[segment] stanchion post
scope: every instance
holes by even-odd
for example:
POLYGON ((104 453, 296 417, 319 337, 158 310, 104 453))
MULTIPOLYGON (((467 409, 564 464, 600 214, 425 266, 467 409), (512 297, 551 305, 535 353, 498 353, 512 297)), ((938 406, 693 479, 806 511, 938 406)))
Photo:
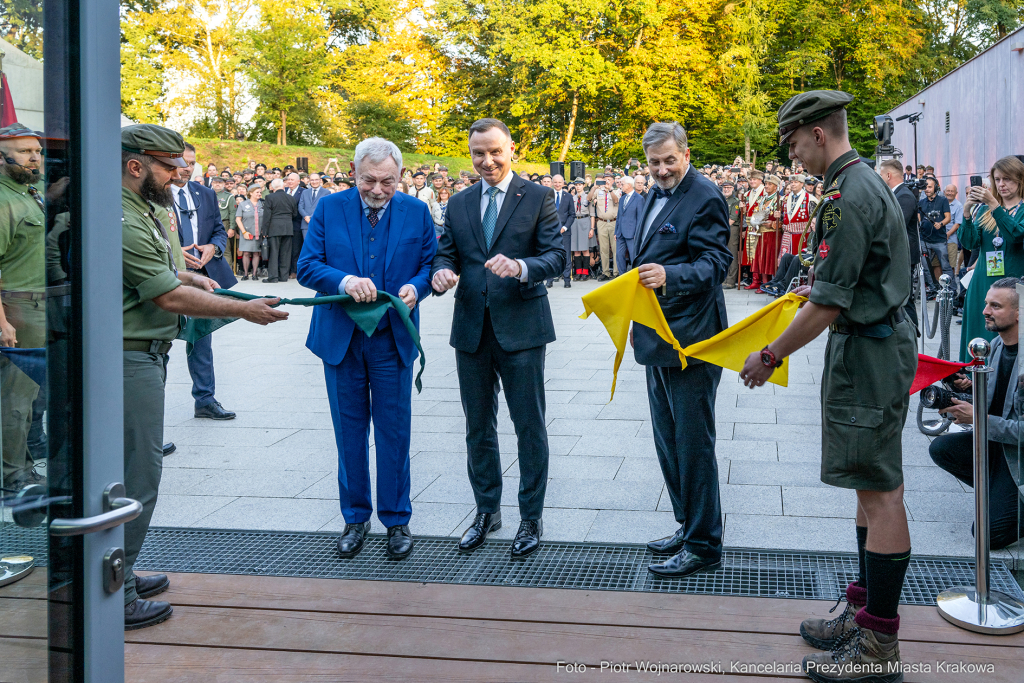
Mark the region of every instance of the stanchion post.
POLYGON ((972 374, 974 421, 973 441, 974 459, 976 577, 975 586, 956 586, 940 593, 937 599, 937 609, 944 619, 967 630, 994 635, 1004 635, 1024 631, 1024 603, 1009 595, 989 589, 989 493, 988 440, 988 407, 987 380, 993 369, 985 364, 990 351, 989 341, 979 338, 971 341, 968 347, 972 356, 978 364, 968 368, 972 374))

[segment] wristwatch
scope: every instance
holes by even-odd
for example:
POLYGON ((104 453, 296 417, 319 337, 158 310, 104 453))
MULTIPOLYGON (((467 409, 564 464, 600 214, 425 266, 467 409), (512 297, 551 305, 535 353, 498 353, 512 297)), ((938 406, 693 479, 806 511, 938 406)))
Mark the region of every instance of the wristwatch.
POLYGON ((782 366, 784 361, 782 360, 778 360, 773 352, 766 345, 760 353, 761 362, 767 367, 774 369, 782 366))

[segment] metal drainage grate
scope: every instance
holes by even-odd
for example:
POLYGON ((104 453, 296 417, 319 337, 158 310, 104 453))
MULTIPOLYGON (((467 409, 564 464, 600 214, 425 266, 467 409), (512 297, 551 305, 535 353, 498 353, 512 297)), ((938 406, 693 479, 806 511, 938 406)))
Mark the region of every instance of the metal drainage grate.
MULTIPOLYGON (((490 541, 471 555, 460 554, 453 538, 417 537, 414 553, 401 563, 386 558, 386 537, 370 535, 362 552, 351 561, 337 557, 336 534, 159 528, 152 528, 137 563, 138 570, 158 571, 486 585, 811 599, 835 599, 857 575, 856 555, 735 549, 725 551, 722 570, 682 579, 661 579, 650 574, 646 567, 657 559, 645 546, 620 544, 545 542, 537 552, 524 560, 512 561, 508 554, 509 541, 490 541)), ((936 595, 947 587, 974 583, 974 563, 968 559, 916 557, 911 561, 901 599, 904 605, 934 605, 936 595)), ((29 552, 45 565, 45 536, 41 529, 6 528, 3 532, 4 552, 29 552)), ((1003 561, 991 563, 991 587, 1024 600, 1024 594, 1003 561)))

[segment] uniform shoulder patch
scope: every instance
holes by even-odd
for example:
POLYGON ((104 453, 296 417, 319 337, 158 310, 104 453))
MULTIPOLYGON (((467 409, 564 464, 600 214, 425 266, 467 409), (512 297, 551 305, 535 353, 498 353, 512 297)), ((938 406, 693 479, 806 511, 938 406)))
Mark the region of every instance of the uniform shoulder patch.
POLYGON ((829 203, 825 207, 822 214, 822 224, 827 232, 834 230, 838 225, 841 218, 841 209, 836 207, 833 203, 829 203))

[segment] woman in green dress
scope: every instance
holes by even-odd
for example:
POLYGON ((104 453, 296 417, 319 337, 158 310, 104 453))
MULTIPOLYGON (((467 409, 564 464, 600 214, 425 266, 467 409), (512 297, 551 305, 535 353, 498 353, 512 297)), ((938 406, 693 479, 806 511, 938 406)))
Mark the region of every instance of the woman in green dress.
POLYGON ((957 232, 963 249, 979 251, 965 299, 960 348, 960 361, 965 362, 971 359, 967 347, 970 340, 980 337, 991 340, 997 332, 986 330, 983 313, 986 295, 991 284, 1004 276, 1024 277, 1024 162, 1013 155, 997 160, 990 173, 990 189, 983 186, 971 186, 968 190, 963 223, 957 232))

